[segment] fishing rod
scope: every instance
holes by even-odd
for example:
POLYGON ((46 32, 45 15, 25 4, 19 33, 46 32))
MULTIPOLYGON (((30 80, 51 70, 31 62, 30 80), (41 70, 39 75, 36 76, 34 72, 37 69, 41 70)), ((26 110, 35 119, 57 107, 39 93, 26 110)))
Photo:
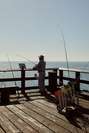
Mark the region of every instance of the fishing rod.
MULTIPOLYGON (((1 87, 6 87, 6 84, 3 82, 1 82, 1 87)), ((1 76, 4 78, 4 75, 1 76)), ((2 74, 4 73, 3 71, 2 74)))
POLYGON ((30 63, 35 64, 34 62, 25 57, 21 55, 16 55, 28 61, 28 62, 32 62, 30 63))
POLYGON ((64 43, 62 44, 64 44, 64 48, 65 52, 66 60, 68 72, 68 77, 70 77, 69 67, 68 56, 67 52, 66 43, 62 29, 60 27, 60 34, 61 32, 62 39, 64 43))
MULTIPOLYGON (((13 68, 12 70, 12 65, 10 61, 9 56, 7 55, 9 66, 10 64, 10 68, 12 73, 13 78, 15 78, 14 75, 13 68)), ((16 87, 17 88, 18 88, 18 87, 16 81, 14 82, 16 87)), ((18 89, 17 90, 18 97, 19 97, 19 93, 18 89)))

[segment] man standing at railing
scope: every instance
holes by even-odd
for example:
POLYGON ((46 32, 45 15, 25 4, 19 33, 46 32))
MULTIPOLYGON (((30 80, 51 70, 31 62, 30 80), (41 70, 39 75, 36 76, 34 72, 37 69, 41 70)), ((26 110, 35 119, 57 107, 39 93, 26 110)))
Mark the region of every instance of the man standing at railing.
POLYGON ((40 54, 39 59, 38 65, 37 63, 33 68, 33 70, 37 70, 39 74, 38 83, 40 91, 42 95, 45 95, 45 72, 46 62, 44 61, 44 57, 45 56, 41 55, 40 54))

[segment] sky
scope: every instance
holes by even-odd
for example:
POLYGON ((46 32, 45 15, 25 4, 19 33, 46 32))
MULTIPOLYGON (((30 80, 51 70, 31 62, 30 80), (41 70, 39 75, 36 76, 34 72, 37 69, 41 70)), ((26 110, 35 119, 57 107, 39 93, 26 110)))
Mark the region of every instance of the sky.
POLYGON ((7 58, 7 54, 13 61, 18 60, 22 60, 26 58, 32 61, 34 61, 38 60, 38 56, 42 54, 45 56, 45 60, 50 61, 66 61, 66 57, 65 53, 64 42, 65 41, 66 48, 68 60, 71 61, 89 61, 89 0, 0 0, 0 61, 8 60, 7 58))

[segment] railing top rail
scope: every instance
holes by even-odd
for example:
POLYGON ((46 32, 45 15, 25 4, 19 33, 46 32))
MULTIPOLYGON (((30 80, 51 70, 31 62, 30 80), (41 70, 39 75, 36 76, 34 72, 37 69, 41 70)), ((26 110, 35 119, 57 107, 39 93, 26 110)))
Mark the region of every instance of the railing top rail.
MULTIPOLYGON (((54 67, 56 68, 46 68, 46 70, 59 70, 68 71, 69 70, 71 72, 76 72, 85 73, 89 74, 89 71, 88 70, 84 70, 75 68, 68 68, 70 69, 64 68, 58 68, 54 67)), ((0 70, 0 72, 6 72, 17 71, 21 71, 21 69, 11 69, 13 70, 9 69, 2 69, 4 70, 0 70)), ((33 70, 32 68, 26 68, 25 71, 35 71, 37 70, 33 70)))
POLYGON ((17 71, 21 71, 21 69, 11 69, 13 70, 9 69, 2 69, 4 70, 0 70, 0 72, 6 72, 17 71))
MULTIPOLYGON (((13 70, 9 69, 4 69, 0 70, 0 72, 6 72, 17 71, 21 71, 21 69, 11 69, 13 70)), ((32 69, 32 68, 27 68, 23 70, 28 71, 37 71, 32 69)), ((46 68, 46 70, 54 70, 59 68, 46 68)))
POLYGON ((68 71, 69 70, 71 72, 76 72, 85 73, 89 74, 89 71, 88 70, 84 70, 75 68, 68 68, 70 69, 66 68, 59 68, 59 70, 68 71))

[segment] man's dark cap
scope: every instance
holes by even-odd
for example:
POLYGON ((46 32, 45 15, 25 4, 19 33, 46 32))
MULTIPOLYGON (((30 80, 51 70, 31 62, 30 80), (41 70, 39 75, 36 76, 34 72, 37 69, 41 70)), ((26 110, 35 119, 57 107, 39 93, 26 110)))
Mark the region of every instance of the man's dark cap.
POLYGON ((41 55, 40 54, 39 59, 43 60, 45 58, 43 57, 45 56, 41 55))

